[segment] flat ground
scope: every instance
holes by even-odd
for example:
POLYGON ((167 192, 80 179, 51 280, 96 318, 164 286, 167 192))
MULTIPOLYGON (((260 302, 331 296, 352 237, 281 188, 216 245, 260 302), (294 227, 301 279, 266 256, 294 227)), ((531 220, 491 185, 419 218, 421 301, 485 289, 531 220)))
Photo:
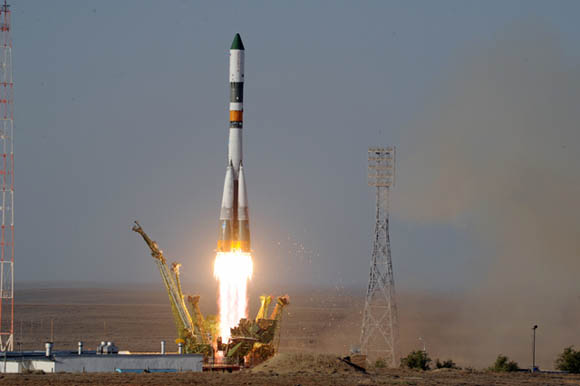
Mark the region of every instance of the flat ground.
MULTIPOLYGON (((366 376, 335 360, 337 356, 347 355, 350 347, 358 342, 363 302, 362 293, 333 290, 289 291, 292 303, 284 312, 279 357, 257 368, 236 373, 170 374, 27 374, 0 376, 0 385, 171 385, 176 384, 243 385, 361 385, 388 384, 435 385, 580 385, 580 376, 553 374, 496 374, 483 371, 464 370, 417 372, 398 370, 372 369, 366 376)), ((22 288, 17 291, 15 334, 16 350, 42 350, 44 341, 54 340, 56 350, 76 350, 78 340, 84 341, 86 349, 94 350, 100 341, 113 341, 120 349, 135 352, 159 351, 161 339, 167 341, 169 351, 174 350, 175 329, 166 294, 160 284, 141 288, 22 288)), ((526 323, 508 323, 495 321, 496 315, 506 315, 499 310, 488 312, 483 302, 477 303, 485 312, 472 312, 461 299, 436 297, 416 294, 399 294, 402 354, 421 347, 424 340, 431 358, 451 359, 464 368, 486 368, 500 352, 518 361, 522 367, 528 367, 529 335, 526 323)), ((567 346, 579 343, 577 332, 578 312, 574 310, 554 314, 559 318, 550 335, 538 339, 540 368, 552 368, 557 353, 567 346)), ((206 314, 216 313, 215 294, 202 294, 201 309, 206 314)), ((254 315, 258 308, 257 293, 251 294, 250 315, 254 315)))
MULTIPOLYGON (((169 351, 178 349, 173 343, 176 333, 168 298, 160 283, 152 289, 119 288, 115 289, 91 288, 38 288, 18 290, 15 311, 16 350, 42 350, 46 341, 53 341, 57 350, 76 350, 78 341, 83 341, 87 350, 95 350, 100 341, 113 341, 120 349, 135 352, 160 351, 160 340, 165 340, 169 351)), ((285 352, 334 352, 347 353, 351 345, 357 342, 360 331, 362 298, 348 294, 338 294, 331 291, 305 291, 301 293, 291 293, 291 306, 287 307, 283 316, 280 349, 285 352), (338 327, 340 331, 340 338, 336 339, 335 332, 338 327)), ((200 307, 204 315, 217 313, 215 302, 216 294, 201 296, 200 307)), ((250 315, 255 315, 259 306, 258 293, 250 297, 250 315)))
POLYGON ((387 370, 365 374, 347 370, 339 370, 329 373, 323 371, 319 373, 307 371, 288 373, 278 373, 274 371, 265 373, 259 373, 246 370, 236 373, 190 373, 168 374, 16 374, 0 375, 0 384, 5 385, 140 385, 285 385, 342 385, 346 386, 361 385, 415 385, 420 386, 443 385, 507 385, 511 386, 528 385, 580 385, 580 376, 548 374, 498 374, 483 372, 473 372, 458 370, 419 372, 396 370, 387 370))

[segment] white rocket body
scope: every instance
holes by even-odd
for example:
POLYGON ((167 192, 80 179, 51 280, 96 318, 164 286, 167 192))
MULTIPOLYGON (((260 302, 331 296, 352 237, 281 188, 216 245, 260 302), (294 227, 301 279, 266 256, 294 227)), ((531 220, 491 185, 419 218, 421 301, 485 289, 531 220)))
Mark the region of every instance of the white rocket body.
POLYGON ((228 153, 228 160, 234 166, 235 178, 238 179, 239 167, 242 161, 243 156, 242 141, 243 103, 244 66, 244 50, 236 49, 230 49, 229 71, 230 91, 230 122, 240 122, 240 125, 234 125, 230 124, 229 132, 228 153))
POLYGON ((239 34, 236 34, 230 50, 229 72, 230 90, 230 123, 228 145, 228 162, 220 215, 220 228, 218 240, 218 251, 223 252, 241 251, 250 252, 250 236, 248 202, 242 163, 243 163, 242 137, 243 125, 243 97, 244 75, 244 60, 245 50, 239 34))

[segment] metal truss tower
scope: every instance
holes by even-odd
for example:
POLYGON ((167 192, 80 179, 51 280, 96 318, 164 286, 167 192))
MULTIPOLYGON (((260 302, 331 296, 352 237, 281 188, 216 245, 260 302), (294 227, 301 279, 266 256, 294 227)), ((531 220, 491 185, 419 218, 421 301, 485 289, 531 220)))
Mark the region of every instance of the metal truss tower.
POLYGON ((398 363, 398 317, 396 301, 389 232, 389 190, 394 185, 395 151, 394 146, 384 148, 368 148, 368 185, 376 188, 376 210, 375 227, 369 281, 366 296, 360 342, 362 351, 371 360, 383 358, 389 367, 396 367, 398 363))
POLYGON ((5 0, 4 4, 0 5, 0 157, 0 214, 1 218, 0 231, 0 351, 12 351, 14 343, 14 210, 14 163, 13 140, 13 89, 12 64, 11 13, 9 7, 5 0))

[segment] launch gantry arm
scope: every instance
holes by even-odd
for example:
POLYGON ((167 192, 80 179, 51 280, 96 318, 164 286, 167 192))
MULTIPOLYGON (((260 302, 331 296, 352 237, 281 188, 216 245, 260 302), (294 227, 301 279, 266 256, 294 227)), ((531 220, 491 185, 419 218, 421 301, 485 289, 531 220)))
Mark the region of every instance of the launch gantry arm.
POLYGON ((173 273, 175 280, 176 285, 178 292, 179 298, 184 298, 182 291, 182 289, 180 277, 180 272, 181 264, 179 263, 175 263, 175 262, 171 264, 171 272, 173 273))
POLYGON ((135 232, 140 234, 150 248, 153 257, 158 267, 169 296, 170 302, 175 315, 177 324, 184 330, 194 333, 192 319, 186 306, 183 297, 179 281, 179 266, 174 263, 173 272, 175 275, 175 280, 172 275, 172 271, 167 265, 165 257, 155 241, 151 240, 143 230, 139 223, 135 220, 135 224, 132 229, 135 232))
POLYGON ((156 260, 160 260, 165 263, 165 259, 163 255, 163 253, 159 248, 156 242, 150 239, 146 233, 143 230, 138 221, 134 221, 135 224, 132 229, 135 232, 139 233, 145 241, 151 250, 151 254, 156 260))
POLYGON ((273 345, 276 351, 278 351, 280 343, 280 337, 281 321, 283 308, 290 304, 290 299, 288 295, 279 296, 276 303, 275 307, 270 316, 270 319, 276 321, 276 327, 275 329, 273 345))
POLYGON ((290 303, 290 299, 288 295, 283 295, 285 296, 279 296, 276 303, 275 307, 270 316, 270 319, 280 321, 282 315, 282 311, 284 307, 288 305, 290 303))
POLYGON ((260 298, 261 305, 259 310, 255 319, 256 322, 261 319, 266 319, 266 317, 267 311, 272 300, 272 296, 266 295, 261 295, 260 298))
POLYGON ((196 333, 201 337, 201 341, 205 344, 209 344, 211 343, 205 328, 205 321, 203 315, 200 310, 199 305, 200 296, 198 294, 193 296, 188 296, 187 298, 192 307, 193 321, 194 328, 196 333))

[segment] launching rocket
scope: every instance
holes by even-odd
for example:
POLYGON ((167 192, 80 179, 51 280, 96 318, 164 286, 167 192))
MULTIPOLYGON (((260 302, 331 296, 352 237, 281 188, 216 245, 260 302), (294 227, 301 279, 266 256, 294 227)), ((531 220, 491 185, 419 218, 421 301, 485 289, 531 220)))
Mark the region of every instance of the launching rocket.
POLYGON ((236 33, 230 49, 229 71, 230 93, 230 102, 229 106, 230 116, 228 151, 228 159, 219 220, 220 226, 217 247, 218 252, 232 252, 237 251, 250 252, 250 234, 248 205, 242 160, 243 99, 244 73, 244 47, 240 35, 236 33))

